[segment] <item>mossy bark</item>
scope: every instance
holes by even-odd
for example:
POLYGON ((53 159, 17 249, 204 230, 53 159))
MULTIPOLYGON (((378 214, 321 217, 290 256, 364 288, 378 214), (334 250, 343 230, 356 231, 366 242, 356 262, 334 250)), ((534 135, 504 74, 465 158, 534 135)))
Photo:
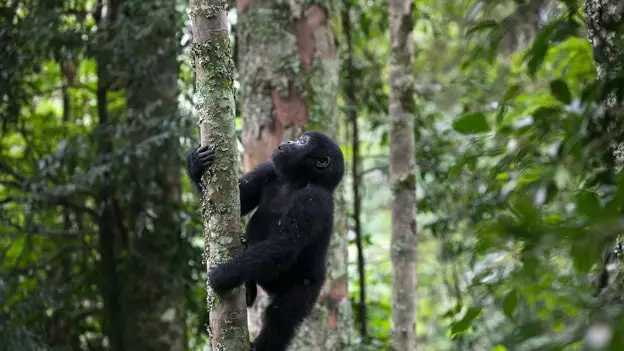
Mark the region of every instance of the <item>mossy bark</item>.
MULTIPOLYGON (((222 0, 192 0, 190 13, 192 24, 194 41, 192 51, 196 68, 197 103, 196 107, 200 125, 202 145, 211 144, 215 151, 215 162, 203 178, 205 191, 203 195, 202 212, 204 220, 205 253, 208 269, 213 265, 231 259, 236 252, 241 250, 240 197, 238 185, 238 168, 234 116, 234 67, 231 57, 231 48, 227 25, 227 2, 222 0)), ((231 350, 249 350, 249 345, 244 290, 242 286, 223 296, 215 295, 207 285, 208 295, 208 306, 210 310, 209 333, 212 343, 212 351, 231 350)))
POLYGON ((416 294, 417 276, 416 272, 417 254, 415 171, 414 120, 415 105, 413 91, 412 65, 414 57, 412 0, 389 0, 391 49, 389 113, 390 119, 390 176, 393 189, 391 254, 392 270, 392 317, 390 349, 395 351, 416 350, 416 308, 417 298, 416 294))
MULTIPOLYGON (((323 131, 337 140, 339 127, 337 105, 338 83, 338 62, 332 25, 339 1, 329 0, 311 2, 297 1, 282 2, 275 0, 262 1, 238 0, 239 21, 237 31, 239 61, 238 65, 241 83, 241 109, 244 122, 243 128, 244 162, 247 171, 269 158, 272 151, 282 140, 296 138, 303 129, 323 131)), ((328 278, 316 308, 302 326, 289 350, 349 350, 352 342, 351 309, 347 292, 347 252, 345 208, 343 193, 344 188, 340 185, 335 194, 336 208, 335 235, 332 241, 328 261, 328 278)), ((260 290, 259 298, 250 312, 250 330, 256 334, 261 326, 261 314, 267 304, 267 296, 260 290)))

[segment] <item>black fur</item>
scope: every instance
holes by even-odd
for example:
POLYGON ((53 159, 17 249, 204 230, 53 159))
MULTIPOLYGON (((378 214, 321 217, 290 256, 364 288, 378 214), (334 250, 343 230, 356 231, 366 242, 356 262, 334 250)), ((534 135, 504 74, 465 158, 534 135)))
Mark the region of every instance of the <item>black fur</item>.
MULTIPOLYGON (((239 179, 242 216, 257 208, 246 228, 248 248, 230 261, 214 267, 209 273, 209 284, 218 293, 223 293, 245 282, 247 291, 247 305, 251 307, 256 297, 256 282, 271 296, 271 303, 264 312, 263 327, 253 344, 256 351, 284 351, 294 335, 297 328, 312 309, 316 302, 325 279, 325 268, 327 252, 333 229, 334 202, 332 194, 344 175, 344 162, 341 150, 329 137, 317 132, 307 132, 297 141, 280 144, 274 151, 270 162, 265 162, 239 179)), ((209 146, 194 149, 189 153, 187 166, 190 178, 200 191, 203 172, 211 166, 214 154, 209 146)))

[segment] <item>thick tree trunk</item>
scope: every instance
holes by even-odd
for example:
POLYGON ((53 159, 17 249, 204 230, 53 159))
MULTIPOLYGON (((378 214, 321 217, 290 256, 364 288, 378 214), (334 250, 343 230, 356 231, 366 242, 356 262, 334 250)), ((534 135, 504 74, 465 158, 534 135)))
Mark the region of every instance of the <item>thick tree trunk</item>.
MULTIPOLYGON (((243 130, 243 143, 245 148, 244 163, 246 171, 253 169, 257 164, 268 159, 272 151, 282 140, 295 138, 304 127, 308 130, 320 130, 337 139, 339 127, 337 115, 338 65, 334 35, 329 27, 327 15, 333 16, 339 1, 332 0, 323 7, 319 4, 302 5, 295 2, 286 7, 282 2, 274 0, 263 1, 237 0, 239 20, 237 30, 239 65, 241 85, 241 110, 244 121, 243 130)), ((336 204, 335 235, 332 241, 328 261, 328 278, 316 308, 301 328, 290 350, 348 350, 352 340, 351 313, 347 290, 347 254, 345 205, 342 185, 335 193, 336 204)), ((250 312, 250 326, 252 333, 257 333, 261 326, 260 316, 267 304, 267 296, 259 290, 259 297, 250 312)))
MULTIPOLYGON (((593 47, 594 55, 599 80, 605 80, 623 73, 624 63, 624 19, 624 3, 620 0, 586 0, 585 13, 589 39, 593 47)), ((607 138, 610 148, 602 153, 601 159, 608 173, 612 175, 624 166, 624 105, 618 103, 614 93, 606 98, 604 112, 596 115, 593 122, 590 126, 590 136, 598 139, 607 138)), ((606 244, 602 273, 598 280, 598 294, 606 291, 615 296, 620 296, 624 288, 624 281, 616 278, 620 277, 624 268, 621 264, 617 265, 617 271, 608 272, 607 268, 614 256, 615 248, 611 246, 613 241, 606 244)), ((611 176, 606 182, 614 182, 611 176)))
MULTIPOLYGON (((585 10, 589 39, 594 49, 594 58, 597 68, 598 78, 605 79, 617 74, 621 74, 624 67, 624 25, 624 3, 620 0, 587 0, 585 10)), ((607 99, 607 106, 609 118, 604 120, 598 128, 611 136, 613 141, 612 146, 618 166, 622 166, 624 162, 624 121, 622 121, 622 106, 618 106, 614 95, 607 99)))
POLYGON ((179 69, 177 59, 181 22, 175 8, 175 2, 126 0, 120 4, 120 12, 125 18, 117 24, 132 33, 139 32, 143 35, 141 39, 127 42, 135 56, 132 60, 120 62, 128 76, 126 89, 128 120, 133 155, 130 169, 132 176, 131 200, 128 227, 131 231, 129 254, 124 265, 123 308, 125 319, 125 346, 127 350, 164 350, 181 351, 186 349, 186 322, 184 273, 185 265, 171 263, 183 261, 180 212, 181 196, 180 192, 181 180, 179 159, 174 151, 179 148, 178 136, 166 127, 173 118, 177 118, 177 80, 179 69), (163 139, 153 142, 154 134, 168 135, 163 139), (153 223, 144 219, 153 217, 153 223), (153 17, 160 20, 154 23, 153 17))
MULTIPOLYGON (((193 53, 196 71, 198 103, 196 107, 200 126, 202 145, 211 144, 215 151, 215 160, 210 171, 204 177, 205 190, 203 196, 202 212, 204 220, 205 251, 208 267, 231 259, 237 251, 241 250, 240 197, 238 185, 238 162, 234 118, 234 65, 231 58, 230 41, 227 25, 227 0, 191 0, 190 11, 193 33, 193 53)), ((208 287, 208 303, 210 310, 209 333, 212 339, 212 351, 230 351, 248 350, 250 345, 247 327, 247 316, 245 302, 244 285, 223 297, 215 296, 208 287)))
POLYGON ((413 94, 412 64, 414 47, 412 35, 413 25, 412 8, 413 4, 411 0, 389 0, 391 46, 392 58, 390 68, 390 98, 389 102, 390 128, 390 176, 393 193, 391 253, 392 269, 392 306, 391 351, 416 350, 416 286, 417 282, 416 265, 417 255, 415 179, 414 120, 415 104, 413 94))
POLYGON ((619 0, 587 0, 585 10, 588 26, 588 35, 594 49, 594 57, 598 71, 598 76, 601 78, 607 77, 611 72, 614 72, 624 67, 624 61, 621 60, 624 55, 624 41, 621 40, 624 33, 624 28, 620 24, 624 22, 624 3, 619 0))

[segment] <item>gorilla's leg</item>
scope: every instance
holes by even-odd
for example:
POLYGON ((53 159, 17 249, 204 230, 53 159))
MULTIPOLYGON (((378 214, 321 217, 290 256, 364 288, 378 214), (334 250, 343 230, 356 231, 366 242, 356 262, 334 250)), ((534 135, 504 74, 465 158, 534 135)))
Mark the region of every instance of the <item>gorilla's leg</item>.
POLYGON ((255 351, 284 351, 294 336, 297 328, 309 314, 317 301, 321 288, 321 284, 313 284, 297 286, 282 294, 274 296, 270 304, 264 312, 262 329, 256 338, 253 343, 255 351))

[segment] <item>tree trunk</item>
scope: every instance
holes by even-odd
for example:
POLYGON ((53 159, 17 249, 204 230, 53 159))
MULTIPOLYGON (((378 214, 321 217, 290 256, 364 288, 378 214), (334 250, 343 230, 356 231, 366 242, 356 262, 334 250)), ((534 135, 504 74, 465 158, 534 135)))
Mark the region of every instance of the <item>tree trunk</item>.
POLYGON ((177 61, 181 23, 176 13, 175 2, 126 0, 121 3, 120 13, 125 19, 117 24, 125 29, 122 33, 141 33, 141 40, 128 41, 128 51, 135 53, 133 59, 120 62, 128 76, 126 90, 129 138, 132 152, 129 170, 131 174, 130 205, 128 225, 131 234, 127 260, 124 265, 123 308, 125 319, 124 345, 128 351, 141 349, 182 351, 186 349, 185 271, 187 265, 171 263, 183 262, 180 212, 181 198, 181 179, 178 155, 173 151, 179 148, 178 136, 168 125, 176 125, 171 120, 177 117, 177 80, 179 69, 177 61), (156 135, 166 135, 155 142, 149 142, 156 135), (156 23, 152 18, 160 18, 156 23))
MULTIPOLYGON (((98 248, 100 256, 100 287, 103 303, 103 328, 104 334, 108 338, 111 350, 124 351, 123 336, 123 316, 118 295, 119 287, 117 268, 117 253, 115 249, 115 245, 117 234, 114 226, 109 224, 115 222, 113 207, 115 184, 111 182, 111 177, 103 177, 98 190, 97 200, 100 207, 98 219, 98 248)), ((111 25, 115 20, 117 7, 112 5, 107 14, 106 19, 96 15, 97 30, 103 42, 99 42, 96 54, 97 89, 96 93, 98 117, 99 121, 97 130, 98 152, 103 159, 113 151, 112 137, 109 130, 110 124, 108 109, 108 89, 111 79, 107 72, 109 52, 106 48, 111 35, 111 25)), ((97 2, 101 11, 101 0, 97 2)))
MULTIPOLYGON (((592 45, 599 80, 604 80, 623 74, 624 62, 624 42, 622 38, 624 34, 624 3, 620 0, 586 0, 585 14, 589 39, 592 45)), ((609 175, 600 178, 615 185, 614 174, 624 166, 624 106, 616 100, 615 93, 606 97, 604 113, 596 114, 590 128, 590 138, 608 139, 610 148, 602 152, 600 158, 606 171, 601 172, 609 175)), ((616 271, 609 271, 607 267, 616 255, 615 240, 608 240, 604 254, 602 272, 598 280, 598 294, 606 291, 615 296, 620 296, 624 286, 620 277, 624 268, 621 263, 617 265, 616 271)))
POLYGON ((347 57, 345 65, 346 74, 348 78, 344 85, 344 92, 346 103, 346 113, 350 122, 352 130, 351 138, 352 146, 352 188, 353 204, 353 219, 357 250, 357 260, 359 285, 358 318, 360 330, 360 335, 364 343, 368 344, 366 293, 366 280, 364 252, 361 223, 361 201, 360 190, 361 178, 360 174, 359 135, 359 130, 357 116, 357 109, 356 86, 355 81, 356 77, 353 59, 353 46, 351 36, 351 1, 344 1, 344 7, 342 10, 342 17, 343 29, 345 33, 347 50, 347 57))
MULTIPOLYGON (((621 73, 624 66, 624 42, 621 38, 624 34, 624 27, 620 24, 624 23, 624 2, 617 0, 587 0, 585 10, 589 39, 594 49, 594 58, 599 79, 605 79, 621 73)), ((613 118, 603 121, 602 130, 612 136, 613 142, 612 146, 617 165, 622 166, 624 162, 624 147, 623 143, 624 129, 623 122, 620 118, 622 106, 618 106, 614 94, 607 99, 608 114, 613 118)))
POLYGON ((414 116, 415 104, 413 94, 413 82, 412 69, 414 45, 412 35, 413 26, 412 9, 413 4, 411 0, 389 0, 391 49, 392 56, 389 75, 390 85, 389 113, 390 117, 390 176, 393 193, 392 210, 392 232, 391 245, 392 277, 392 306, 391 351, 416 350, 416 286, 417 282, 416 267, 417 254, 415 176, 414 116))
MULTIPOLYGON (((308 130, 320 130, 337 139, 339 127, 337 110, 338 76, 338 65, 334 35, 328 24, 329 16, 336 15, 337 0, 326 3, 326 7, 316 3, 303 5, 293 2, 286 6, 282 2, 274 0, 261 1, 237 0, 239 22, 237 26, 239 69, 241 84, 241 110, 244 121, 243 127, 244 161, 245 170, 248 171, 269 158, 272 151, 282 140, 295 138, 304 127, 308 130)), ((340 186, 335 193, 336 207, 335 232, 330 248, 328 260, 328 278, 315 309, 302 326, 289 350, 348 350, 352 340, 351 313, 347 290, 347 253, 345 205, 343 195, 344 187, 340 186)), ((260 314, 267 305, 267 296, 259 288, 259 296, 250 312, 250 330, 256 334, 261 326, 260 314)))
MULTIPOLYGON (((231 58, 230 41, 227 25, 227 0, 192 0, 190 4, 190 12, 193 34, 193 46, 192 51, 195 63, 198 102, 196 107, 200 126, 202 145, 211 144, 215 151, 215 162, 204 177, 204 189, 202 211, 204 222, 205 254, 208 267, 229 260, 241 249, 240 198, 238 183, 238 162, 234 118, 234 65, 231 58)), ((215 296, 208 287, 208 306, 210 310, 209 333, 212 339, 212 350, 218 351, 227 350, 237 351, 248 350, 250 345, 248 333, 244 285, 221 297, 215 296)))

